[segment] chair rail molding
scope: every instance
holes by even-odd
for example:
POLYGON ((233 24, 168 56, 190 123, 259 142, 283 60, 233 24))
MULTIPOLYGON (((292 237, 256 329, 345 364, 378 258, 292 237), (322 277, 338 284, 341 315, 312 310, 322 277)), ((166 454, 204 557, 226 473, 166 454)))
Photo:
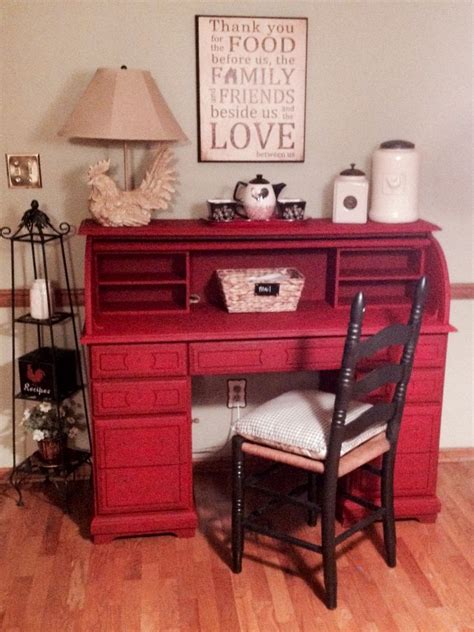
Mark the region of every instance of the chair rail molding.
MULTIPOLYGON (((451 291, 451 300, 474 300, 474 283, 453 283, 450 285, 451 291)), ((15 304, 18 306, 29 306, 29 289, 19 289, 15 291, 15 304)), ((11 307, 12 301, 12 294, 10 289, 0 289, 0 308, 6 308, 11 307)), ((73 303, 77 306, 84 306, 84 292, 83 288, 72 289, 73 297, 73 303)), ((57 304, 61 305, 67 297, 67 292, 63 288, 57 291, 56 299, 57 304)))
MULTIPOLYGON (((15 289, 15 306, 25 307, 29 305, 29 288, 15 289)), ((11 289, 0 289, 0 308, 7 308, 12 306, 12 293, 11 289)), ((73 304, 77 306, 82 306, 84 303, 84 291, 81 287, 77 289, 72 289, 72 294, 73 304)), ((56 304, 61 305, 65 305, 67 301, 67 290, 63 289, 58 289, 55 293, 56 304)))

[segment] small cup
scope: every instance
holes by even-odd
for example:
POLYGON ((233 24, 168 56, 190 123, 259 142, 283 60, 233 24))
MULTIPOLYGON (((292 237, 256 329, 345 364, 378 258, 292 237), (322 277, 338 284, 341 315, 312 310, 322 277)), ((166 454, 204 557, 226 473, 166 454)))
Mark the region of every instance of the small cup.
POLYGON ((304 218, 305 209, 306 201, 298 198, 284 198, 278 200, 278 206, 279 218, 290 221, 299 220, 303 220, 304 218))
POLYGON ((233 220, 236 214, 237 204, 235 201, 227 199, 211 199, 207 201, 209 214, 208 219, 212 221, 221 222, 227 222, 233 220))

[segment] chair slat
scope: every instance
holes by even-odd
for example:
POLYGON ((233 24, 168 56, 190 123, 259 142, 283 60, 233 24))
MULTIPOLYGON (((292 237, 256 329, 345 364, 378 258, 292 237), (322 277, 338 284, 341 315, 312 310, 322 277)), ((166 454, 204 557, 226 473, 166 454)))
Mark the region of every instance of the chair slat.
POLYGON ((372 356, 373 354, 382 349, 394 345, 405 345, 409 340, 412 334, 412 329, 408 326, 397 322, 396 324, 390 325, 371 337, 359 343, 354 351, 355 358, 359 360, 363 358, 372 356))
POLYGON ((368 394, 379 388, 385 384, 393 384, 399 382, 403 375, 403 367, 399 364, 388 364, 375 368, 366 375, 355 383, 353 387, 353 396, 356 400, 361 395, 368 394))
POLYGON ((375 404, 355 419, 344 426, 344 441, 352 438, 360 434, 365 430, 374 424, 387 422, 393 415, 397 406, 393 403, 380 402, 375 404))

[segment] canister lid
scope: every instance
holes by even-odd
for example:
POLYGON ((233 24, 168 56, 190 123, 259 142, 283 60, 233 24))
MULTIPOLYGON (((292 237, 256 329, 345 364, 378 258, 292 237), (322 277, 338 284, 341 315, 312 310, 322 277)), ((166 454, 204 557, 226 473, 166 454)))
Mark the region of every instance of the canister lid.
POLYGON ((355 168, 355 163, 351 163, 351 167, 350 169, 346 169, 340 173, 340 175, 347 176, 365 176, 364 172, 360 170, 355 168))
POLYGON ((392 140, 381 143, 380 148, 385 149, 411 149, 415 148, 415 144, 409 141, 401 140, 392 140))

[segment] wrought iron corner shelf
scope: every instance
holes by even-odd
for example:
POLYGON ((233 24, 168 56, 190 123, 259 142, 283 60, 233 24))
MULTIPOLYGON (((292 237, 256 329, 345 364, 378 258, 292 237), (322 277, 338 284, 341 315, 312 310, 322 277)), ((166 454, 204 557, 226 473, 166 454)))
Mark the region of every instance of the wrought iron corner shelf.
POLYGON ((16 441, 17 443, 15 401, 19 399, 31 401, 48 401, 59 407, 60 403, 75 394, 81 392, 87 432, 90 446, 91 440, 88 411, 78 335, 73 308, 72 292, 70 284, 64 244, 64 238, 72 234, 72 226, 66 222, 60 223, 58 228, 54 228, 45 212, 40 210, 38 201, 32 200, 30 209, 25 212, 15 232, 7 226, 0 228, 0 236, 10 242, 11 264, 11 284, 12 298, 11 317, 12 327, 17 323, 37 326, 37 339, 38 347, 44 347, 45 332, 49 331, 49 340, 54 361, 56 350, 54 335, 54 326, 70 320, 72 324, 76 360, 77 378, 77 387, 61 395, 60 399, 44 397, 29 397, 17 392, 16 383, 16 351, 14 330, 11 337, 12 358, 12 468, 9 481, 18 494, 17 505, 23 505, 21 486, 25 478, 35 474, 42 475, 48 480, 57 481, 62 480, 66 490, 66 510, 68 510, 67 497, 67 490, 69 478, 77 468, 86 463, 90 464, 91 452, 67 448, 64 457, 56 463, 50 464, 43 460, 37 451, 17 464, 16 441), (40 271, 48 285, 49 277, 45 244, 59 240, 62 268, 67 295, 67 310, 53 312, 51 302, 48 297, 48 312, 51 317, 44 319, 34 319, 29 312, 16 317, 15 292, 15 243, 29 244, 31 248, 31 257, 34 279, 40 278, 40 271))

